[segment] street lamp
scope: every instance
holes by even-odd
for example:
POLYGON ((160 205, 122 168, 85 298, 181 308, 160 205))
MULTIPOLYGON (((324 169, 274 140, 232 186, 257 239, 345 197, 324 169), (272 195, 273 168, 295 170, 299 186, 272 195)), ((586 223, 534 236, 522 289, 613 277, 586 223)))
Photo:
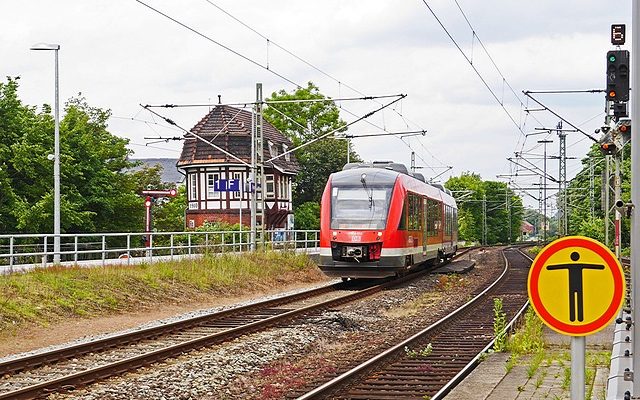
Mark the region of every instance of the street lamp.
POLYGON ((58 56, 60 45, 56 44, 39 43, 32 46, 30 50, 41 50, 54 51, 55 55, 55 99, 54 116, 55 120, 54 137, 54 256, 53 260, 54 264, 60 264, 60 163, 59 132, 59 87, 58 56))

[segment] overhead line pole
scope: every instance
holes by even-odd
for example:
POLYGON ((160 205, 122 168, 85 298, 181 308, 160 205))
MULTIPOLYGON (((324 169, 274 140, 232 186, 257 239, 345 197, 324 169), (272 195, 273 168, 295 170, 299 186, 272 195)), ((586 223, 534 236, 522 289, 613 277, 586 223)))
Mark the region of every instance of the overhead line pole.
POLYGON ((547 145, 548 143, 552 143, 554 141, 545 139, 543 140, 539 140, 538 143, 544 143, 544 159, 543 176, 544 180, 543 185, 543 193, 542 198, 544 199, 543 206, 543 216, 544 222, 543 237, 543 241, 546 242, 547 232, 547 225, 546 227, 547 219, 547 197, 546 193, 547 189, 547 171, 546 173, 547 145))
MULTIPOLYGON (((640 207, 640 140, 636 138, 631 140, 631 190, 632 216, 630 245, 631 249, 632 293, 632 321, 636 324, 640 315, 640 294, 639 290, 640 280, 640 260, 637 255, 640 250, 640 213, 634 207, 640 207)), ((640 88, 640 66, 637 61, 640 54, 640 0, 633 0, 632 5, 632 57, 631 68, 632 88, 640 88)), ((632 341, 633 353, 632 371, 640 373, 640 330, 637 324, 633 329, 633 337, 632 341)), ((640 119, 640 90, 631 90, 631 118, 636 124, 640 119)), ((640 376, 633 380, 633 396, 637 397, 640 393, 640 376)))

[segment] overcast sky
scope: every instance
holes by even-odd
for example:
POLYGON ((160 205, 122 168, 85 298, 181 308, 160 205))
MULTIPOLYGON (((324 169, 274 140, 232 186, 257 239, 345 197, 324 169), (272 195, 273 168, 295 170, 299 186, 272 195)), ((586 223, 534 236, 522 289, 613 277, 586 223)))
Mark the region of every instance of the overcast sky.
MULTIPOLYGON (((426 1, 509 112, 501 107, 421 0, 273 0, 269 1, 193 0, 177 1, 143 0, 148 4, 253 61, 221 47, 135 1, 3 0, 0 4, 0 69, 3 76, 20 76, 20 96, 27 105, 53 104, 53 54, 29 51, 30 46, 39 42, 60 43, 60 90, 62 102, 81 92, 91 105, 113 110, 110 132, 129 139, 136 158, 179 157, 181 141, 152 143, 144 138, 182 136, 143 109, 138 104, 215 103, 219 94, 224 102, 249 102, 255 99, 255 82, 263 82, 265 95, 281 89, 292 90, 296 87, 272 72, 300 85, 312 80, 324 94, 335 98, 368 95, 408 94, 397 106, 353 126, 351 134, 426 129, 426 137, 404 139, 417 154, 417 164, 428 178, 442 172, 441 166, 454 166, 442 179, 468 171, 480 173, 485 180, 512 171, 507 160, 516 151, 542 152, 533 145, 545 135, 529 137, 523 147, 524 135, 539 127, 555 127, 559 119, 545 112, 522 113, 520 103, 528 104, 522 90, 604 88, 605 52, 611 48, 609 33, 611 23, 626 23, 629 33, 626 48, 630 49, 630 1, 580 0, 551 1, 457 0, 477 35, 473 33, 454 0, 426 1), (506 86, 476 38, 481 40, 510 87, 506 86), (278 48, 275 43, 313 65, 306 64, 278 48), (244 22, 251 30, 228 15, 244 22)), ((590 134, 603 123, 604 95, 600 94, 538 95, 546 105, 590 134)), ((355 139, 354 148, 365 160, 393 160, 409 164, 411 149, 398 138, 355 139)), ((579 133, 570 133, 567 154, 578 159, 568 161, 568 177, 575 175, 591 142, 579 133)), ((205 108, 157 110, 189 130, 209 110, 205 108)), ((380 106, 372 101, 342 103, 342 118, 348 122, 380 106)), ((558 142, 556 134, 547 151, 557 155, 558 142)), ((557 176, 557 159, 547 163, 551 174, 557 176)), ((538 179, 522 177, 517 181, 524 186, 538 179)))

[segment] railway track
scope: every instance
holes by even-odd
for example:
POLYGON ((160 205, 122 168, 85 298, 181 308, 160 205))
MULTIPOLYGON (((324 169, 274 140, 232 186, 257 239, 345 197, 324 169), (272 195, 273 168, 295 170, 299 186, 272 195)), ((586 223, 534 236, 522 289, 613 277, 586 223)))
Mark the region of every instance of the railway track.
POLYGON ((419 271, 402 278, 372 286, 363 281, 339 283, 296 294, 193 318, 122 334, 46 352, 10 360, 0 363, 0 399, 28 399, 42 397, 54 392, 67 391, 201 348, 221 343, 244 335, 287 323, 298 318, 313 314, 372 295, 386 289, 418 278, 427 272, 419 271))
POLYGON ((475 296, 471 301, 441 320, 409 338, 298 398, 299 400, 332 398, 343 399, 409 399, 440 398, 468 373, 477 362, 480 355, 492 345, 494 339, 493 324, 493 299, 499 296, 503 301, 503 309, 511 323, 522 313, 528 301, 526 287, 527 276, 531 260, 516 248, 510 248, 503 251, 505 269, 500 278, 490 287, 475 296), (420 354, 421 349, 431 349, 420 354))

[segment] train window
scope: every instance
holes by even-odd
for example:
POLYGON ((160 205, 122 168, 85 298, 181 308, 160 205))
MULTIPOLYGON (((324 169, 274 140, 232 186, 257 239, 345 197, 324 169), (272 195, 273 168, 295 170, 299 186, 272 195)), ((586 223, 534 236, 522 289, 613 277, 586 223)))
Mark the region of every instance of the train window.
POLYGON ((423 211, 422 198, 416 195, 409 194, 408 199, 409 204, 408 211, 408 230, 422 230, 422 215, 423 211))
POLYGON ((444 208, 444 231, 445 235, 448 235, 449 233, 449 210, 448 206, 445 205, 444 208))
POLYGON ((332 188, 331 209, 331 229, 384 229, 386 226, 386 222, 391 196, 392 188, 369 187, 364 189, 362 186, 346 187, 334 187, 332 188))
POLYGON ((427 199, 427 236, 437 236, 442 224, 442 212, 441 205, 437 200, 427 199))
POLYGON ((407 220, 406 216, 407 208, 407 201, 403 202, 403 206, 400 221, 398 226, 398 230, 406 230, 407 226, 406 220, 407 220))
POLYGON ((452 230, 453 226, 452 222, 453 218, 453 208, 447 205, 445 207, 445 233, 448 237, 452 235, 452 230))
POLYGON ((456 235, 458 231, 457 209, 454 209, 453 212, 453 220, 454 218, 453 225, 453 231, 456 235))

